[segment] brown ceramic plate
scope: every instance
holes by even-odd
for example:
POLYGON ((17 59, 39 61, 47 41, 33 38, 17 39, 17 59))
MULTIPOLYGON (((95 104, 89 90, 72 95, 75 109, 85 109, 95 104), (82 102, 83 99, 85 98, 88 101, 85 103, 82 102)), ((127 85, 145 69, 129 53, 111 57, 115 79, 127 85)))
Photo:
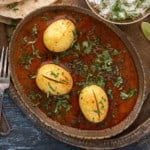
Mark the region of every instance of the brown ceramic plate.
MULTIPOLYGON (((144 101, 145 94, 145 77, 143 72, 143 68, 136 50, 130 43, 125 36, 117 27, 109 25, 103 22, 95 15, 89 11, 84 9, 71 6, 54 5, 52 6, 43 8, 36 11, 32 13, 26 17, 20 23, 17 27, 14 33, 9 46, 10 50, 9 58, 12 80, 22 103, 30 112, 29 116, 35 118, 45 126, 46 130, 50 135, 52 131, 53 132, 58 132, 65 135, 77 138, 92 139, 101 139, 108 138, 120 133, 131 125, 137 117, 141 109, 142 105, 144 101), (69 101, 72 105, 72 110, 68 118, 65 112, 65 116, 62 115, 63 121, 55 115, 48 118, 48 113, 44 107, 43 103, 38 104, 34 98, 28 93, 33 89, 35 89, 39 92, 34 80, 29 79, 30 75, 36 74, 38 68, 43 61, 52 60, 52 56, 58 54, 53 54, 46 49, 43 44, 42 37, 44 29, 50 24, 50 22, 64 16, 68 19, 72 19, 75 24, 78 32, 80 34, 79 29, 83 29, 80 36, 79 34, 80 40, 85 37, 91 27, 95 26, 96 33, 98 37, 101 35, 101 49, 108 51, 115 52, 115 55, 119 55, 118 50, 125 55, 120 55, 124 60, 121 64, 123 73, 122 71, 123 78, 127 77, 131 77, 131 80, 126 79, 126 85, 124 90, 128 90, 136 85, 138 90, 137 95, 135 95, 129 100, 122 100, 118 97, 111 101, 109 98, 110 107, 108 115, 105 120, 105 121, 99 124, 94 124, 90 123, 85 119, 80 111, 78 104, 78 98, 76 101, 70 100, 69 101), (36 63, 32 66, 32 61, 27 65, 24 61, 21 65, 19 61, 22 54, 31 51, 34 46, 37 48, 42 56, 46 56, 39 60, 35 58, 39 55, 30 53, 34 58, 33 59, 36 63), (38 35, 34 35, 30 36, 34 25, 38 26, 38 35), (29 43, 34 43, 32 38, 36 38, 36 41, 40 41, 36 45, 28 44, 24 45, 27 39, 31 39, 29 43), (111 115, 116 106, 118 114, 117 112, 118 119, 112 119, 115 118, 115 114, 111 115), (70 120, 71 117, 75 118, 74 120, 70 120), (80 113, 80 123, 78 116, 80 113), (73 111, 76 115, 73 116, 73 111), (29 45, 33 47, 28 48, 29 45), (74 107, 74 102, 76 104, 74 107)), ((86 62, 94 59, 92 54, 92 59, 89 57, 87 57, 86 62)), ((64 60, 68 62, 65 63, 68 64, 69 57, 65 56, 64 60)), ((109 86, 108 84, 105 90, 108 90, 109 86)), ((104 52, 97 50, 100 54, 104 52)), ((52 108, 49 105, 48 107, 51 111, 52 108)), ((89 43, 86 41, 83 45, 89 43)), ((64 61, 60 59, 61 63, 64 61)), ((64 113, 63 110, 60 115, 64 113)), ((91 54, 87 55, 91 57, 91 54)), ((77 97, 77 91, 75 97, 77 97)), ((90 38, 91 31, 89 36, 90 38)), ((82 60, 82 57, 79 58, 82 60)), ((118 59, 116 58, 114 61, 118 59)))
POLYGON ((136 23, 142 20, 148 16, 150 15, 150 9, 147 9, 147 11, 145 11, 145 13, 136 17, 132 19, 118 20, 114 21, 116 20, 112 21, 114 20, 110 20, 106 18, 101 15, 100 15, 97 4, 93 3, 89 0, 86 0, 86 2, 89 7, 92 11, 94 13, 100 18, 105 21, 109 23, 121 25, 126 25, 136 23))

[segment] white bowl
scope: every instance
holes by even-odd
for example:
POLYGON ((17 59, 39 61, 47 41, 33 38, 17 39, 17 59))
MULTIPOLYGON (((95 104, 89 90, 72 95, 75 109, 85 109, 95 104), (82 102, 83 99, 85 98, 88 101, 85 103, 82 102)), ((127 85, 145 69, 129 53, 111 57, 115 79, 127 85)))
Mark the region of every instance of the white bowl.
POLYGON ((140 15, 132 19, 128 19, 117 21, 119 20, 114 21, 116 20, 110 20, 106 18, 99 13, 100 11, 100 9, 98 7, 99 5, 95 3, 90 1, 91 0, 85 0, 87 4, 92 11, 94 13, 100 18, 105 21, 109 23, 121 25, 124 25, 136 23, 142 20, 148 16, 150 15, 150 8, 147 9, 143 15, 139 14, 140 15))

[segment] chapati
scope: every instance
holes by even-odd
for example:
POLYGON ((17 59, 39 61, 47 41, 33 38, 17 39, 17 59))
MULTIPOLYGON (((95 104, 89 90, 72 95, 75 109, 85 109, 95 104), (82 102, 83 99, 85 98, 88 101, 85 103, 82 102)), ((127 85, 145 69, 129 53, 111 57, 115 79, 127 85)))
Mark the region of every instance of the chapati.
POLYGON ((0 16, 7 17, 15 19, 24 18, 26 15, 35 10, 42 7, 47 6, 57 1, 58 0, 23 0, 25 1, 21 1, 17 3, 13 3, 8 5, 4 7, 1 7, 0 10, 0 16))
POLYGON ((0 6, 6 5, 18 2, 23 1, 21 0, 0 0, 0 6))

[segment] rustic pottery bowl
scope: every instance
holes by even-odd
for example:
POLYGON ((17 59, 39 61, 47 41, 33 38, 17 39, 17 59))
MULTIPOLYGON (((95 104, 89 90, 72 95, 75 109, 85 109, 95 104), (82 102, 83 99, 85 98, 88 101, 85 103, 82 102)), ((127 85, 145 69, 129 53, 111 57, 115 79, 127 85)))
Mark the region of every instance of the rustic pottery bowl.
POLYGON ((150 15, 150 8, 142 15, 138 15, 140 16, 133 18, 135 19, 128 19, 122 20, 118 21, 120 20, 116 21, 118 20, 114 21, 116 20, 112 21, 114 20, 110 20, 106 18, 105 18, 101 15, 99 14, 99 10, 97 8, 96 4, 91 3, 90 0, 86 0, 87 5, 88 5, 92 12, 96 15, 101 19, 109 23, 120 25, 126 25, 136 23, 142 20, 148 16, 150 15))
MULTIPOLYGON (((28 116, 33 120, 34 118, 34 122, 40 124, 45 130, 48 134, 54 133, 58 133, 76 138, 89 139, 100 139, 109 138, 118 134, 129 127, 134 121, 137 117, 140 112, 142 106, 144 101, 145 91, 145 77, 143 72, 143 68, 138 54, 136 50, 129 41, 123 33, 115 26, 107 24, 101 21, 101 19, 90 11, 89 11, 85 9, 72 6, 62 5, 53 5, 51 6, 42 8, 35 11, 30 14, 21 21, 17 27, 12 37, 9 47, 10 50, 9 57, 10 66, 11 74, 12 81, 17 92, 20 98, 21 104, 25 111, 25 112, 29 112, 28 116), (101 130, 87 130, 79 129, 60 124, 59 122, 53 120, 44 113, 37 107, 33 106, 33 103, 30 101, 28 96, 24 93, 24 89, 22 84, 20 84, 18 77, 16 73, 16 65, 17 63, 15 55, 17 54, 17 50, 15 48, 18 43, 17 39, 20 32, 24 27, 25 26, 27 26, 29 22, 37 16, 48 12, 60 12, 65 10, 71 13, 80 13, 84 15, 90 16, 90 17, 95 19, 117 35, 117 36, 125 45, 127 49, 131 55, 136 69, 137 70, 138 78, 139 89, 136 102, 133 109, 125 119, 116 125, 110 128, 108 128, 101 130)), ((20 71, 20 75, 21 77, 21 73, 20 71)))

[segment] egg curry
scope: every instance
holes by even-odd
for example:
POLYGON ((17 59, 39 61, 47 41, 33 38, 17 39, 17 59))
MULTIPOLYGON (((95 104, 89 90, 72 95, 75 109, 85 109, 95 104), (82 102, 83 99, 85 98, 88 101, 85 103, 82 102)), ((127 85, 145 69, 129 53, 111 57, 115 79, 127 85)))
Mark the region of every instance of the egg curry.
POLYGON ((59 11, 50 11, 37 16, 28 22, 28 26, 24 25, 18 35, 15 47, 16 53, 14 56, 14 64, 18 80, 21 85, 26 96, 26 100, 31 102, 35 108, 36 106, 49 117, 53 120, 58 122, 63 125, 70 126, 74 128, 90 130, 100 130, 113 127, 126 118, 133 109, 137 99, 139 86, 137 71, 132 58, 127 48, 118 35, 103 23, 87 15, 80 13, 71 12, 67 10, 63 10, 59 11))

